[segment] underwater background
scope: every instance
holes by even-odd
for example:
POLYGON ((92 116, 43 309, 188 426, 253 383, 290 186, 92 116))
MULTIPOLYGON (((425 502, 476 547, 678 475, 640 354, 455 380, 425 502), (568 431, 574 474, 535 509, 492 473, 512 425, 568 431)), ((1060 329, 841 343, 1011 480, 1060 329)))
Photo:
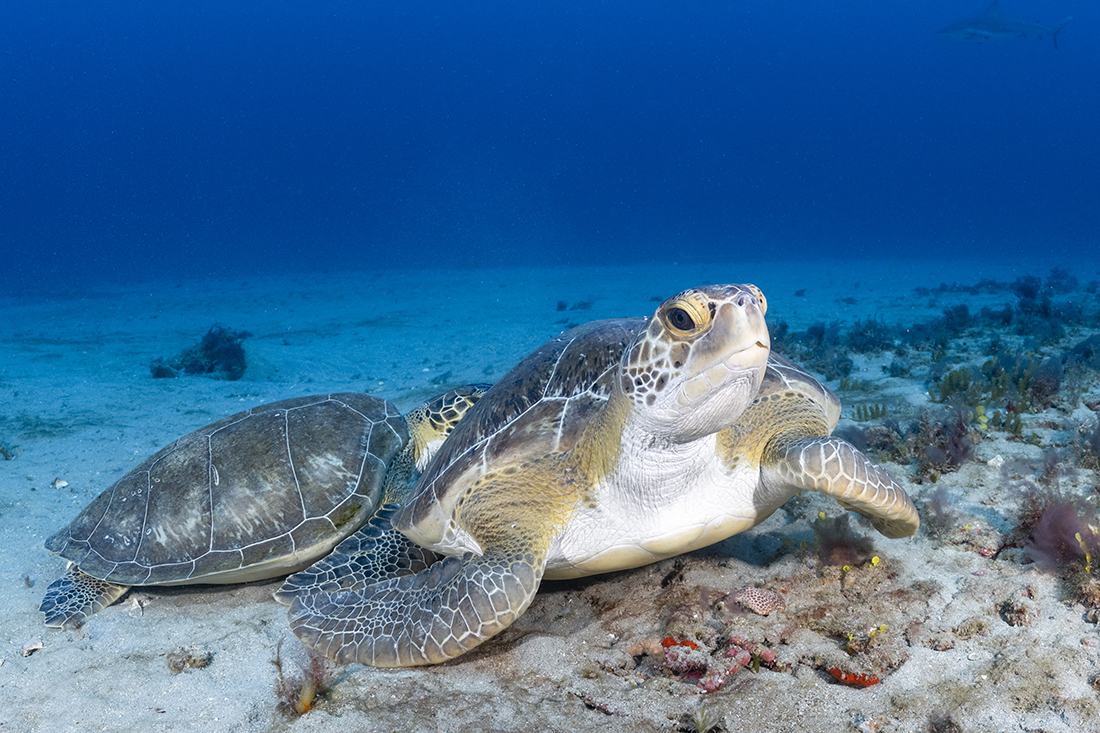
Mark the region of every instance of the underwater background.
POLYGON ((999 26, 985 15, 989 0, 902 2, 516 1, 41 1, 0 3, 0 576, 3 580, 0 730, 57 732, 494 731, 661 730, 849 731, 1092 731, 1100 714, 1100 242, 1100 5, 1075 0, 1001 0, 999 26), (916 502, 923 526, 913 539, 886 540, 824 495, 808 490, 757 527, 702 550, 633 570, 546 584, 517 623, 459 661, 418 672, 329 665, 295 641, 274 580, 223 586, 139 587, 77 628, 49 630, 41 604, 66 567, 45 541, 147 457, 202 426, 277 400, 353 390, 388 399, 403 413, 452 386, 497 382, 545 340, 590 320, 648 314, 684 286, 752 281, 767 295, 770 348, 820 378, 842 403, 838 434, 883 467, 916 502), (784 594, 784 611, 758 617, 736 601, 749 588, 784 594), (1030 36, 980 44, 948 37, 980 32, 1016 27, 1030 36), (313 669, 315 701, 302 716, 294 680, 313 669))
POLYGON ((5 291, 191 277, 463 266, 714 262, 813 257, 860 259, 926 254, 950 265, 959 253, 1003 262, 1037 254, 1093 263, 1100 252, 1100 53, 1100 6, 1069 0, 1005 0, 1001 13, 1050 26, 1072 15, 1055 48, 1048 36, 977 45, 936 36, 937 29, 983 12, 984 0, 899 3, 573 1, 551 2, 158 2, 123 0, 109 3, 7 3, 0 13, 0 222, 5 291))

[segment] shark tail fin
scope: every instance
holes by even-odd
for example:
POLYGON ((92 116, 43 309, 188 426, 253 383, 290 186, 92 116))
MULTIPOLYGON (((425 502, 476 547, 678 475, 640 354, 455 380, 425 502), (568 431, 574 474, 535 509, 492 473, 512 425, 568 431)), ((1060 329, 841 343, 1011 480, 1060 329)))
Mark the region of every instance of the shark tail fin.
POLYGON ((1071 15, 1059 23, 1053 26, 1052 31, 1052 38, 1056 51, 1058 48, 1057 37, 1059 33, 1068 23, 1072 19, 1071 15))

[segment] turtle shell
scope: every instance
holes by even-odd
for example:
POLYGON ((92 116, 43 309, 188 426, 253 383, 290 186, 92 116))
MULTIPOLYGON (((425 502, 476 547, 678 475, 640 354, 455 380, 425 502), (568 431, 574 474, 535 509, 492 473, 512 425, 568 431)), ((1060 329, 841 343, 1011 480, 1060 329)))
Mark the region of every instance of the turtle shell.
POLYGON ((264 405, 226 418, 175 441, 135 468, 93 500, 70 524, 46 541, 46 548, 76 563, 81 571, 93 577, 124 585, 239 582, 285 574, 310 564, 366 522, 378 501, 387 465, 408 439, 405 421, 393 405, 381 399, 353 392, 291 399, 264 405))
POLYGON ((504 460, 513 465, 572 449, 590 420, 610 398, 623 353, 646 324, 645 318, 594 321, 562 333, 528 356, 490 388, 466 415, 421 476, 410 497, 394 518, 394 526, 405 532, 415 527, 415 537, 437 542, 444 535, 454 506, 465 490, 490 469, 499 468, 504 460))
POLYGON ((794 391, 807 397, 819 406, 831 432, 836 427, 841 415, 841 403, 833 393, 819 381, 790 360, 773 353, 769 355, 766 371, 757 398, 782 391, 794 391))

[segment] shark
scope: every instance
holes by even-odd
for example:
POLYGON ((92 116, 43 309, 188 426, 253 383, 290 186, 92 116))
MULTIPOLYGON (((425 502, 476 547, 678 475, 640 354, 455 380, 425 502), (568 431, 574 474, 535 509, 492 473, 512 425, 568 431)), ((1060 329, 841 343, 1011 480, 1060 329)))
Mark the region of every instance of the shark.
POLYGON ((1057 35, 1068 22, 1072 16, 1052 26, 1047 26, 1002 15, 999 9, 999 0, 993 0, 984 14, 970 18, 948 26, 937 32, 942 36, 969 41, 980 42, 1027 37, 1042 37, 1048 35, 1053 39, 1054 47, 1058 48, 1057 35))

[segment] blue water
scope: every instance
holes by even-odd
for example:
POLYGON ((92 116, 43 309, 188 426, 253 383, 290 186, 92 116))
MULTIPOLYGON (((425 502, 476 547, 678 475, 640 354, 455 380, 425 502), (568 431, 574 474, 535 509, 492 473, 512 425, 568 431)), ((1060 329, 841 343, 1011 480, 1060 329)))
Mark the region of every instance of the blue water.
POLYGON ((1002 261, 1038 250, 1094 263, 1100 251, 1100 6, 1075 0, 1004 0, 1002 13, 1049 25, 1073 14, 1055 49, 1049 37, 980 45, 939 38, 937 29, 985 10, 985 0, 913 2, 655 2, 643 0, 316 2, 211 0, 87 2, 6 3, 0 14, 0 245, 5 265, 0 286, 14 291, 53 283, 442 265, 720 261, 779 256, 877 257, 918 252, 945 258, 963 252, 1002 261))

